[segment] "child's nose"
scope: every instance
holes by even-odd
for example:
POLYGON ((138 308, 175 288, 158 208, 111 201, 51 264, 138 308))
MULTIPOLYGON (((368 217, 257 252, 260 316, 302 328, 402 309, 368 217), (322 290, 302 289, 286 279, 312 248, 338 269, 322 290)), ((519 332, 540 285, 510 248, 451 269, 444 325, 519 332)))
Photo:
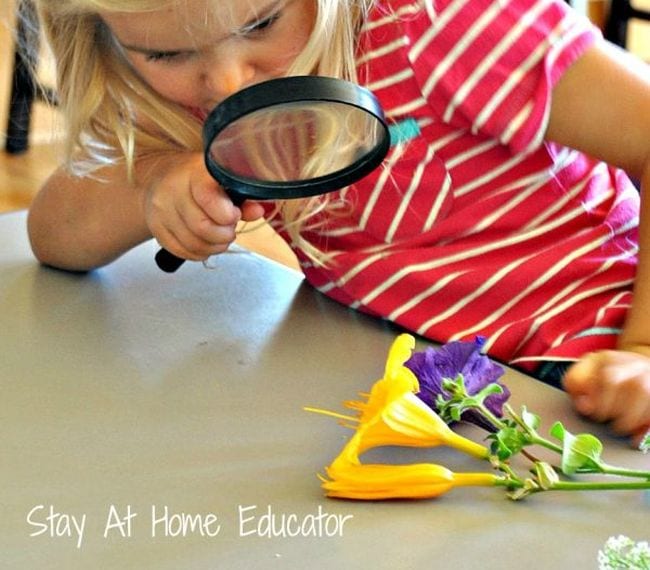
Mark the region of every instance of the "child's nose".
POLYGON ((254 82, 255 72, 254 66, 242 59, 231 58, 229 56, 225 61, 219 62, 212 60, 205 72, 205 82, 207 87, 217 100, 222 100, 254 82))

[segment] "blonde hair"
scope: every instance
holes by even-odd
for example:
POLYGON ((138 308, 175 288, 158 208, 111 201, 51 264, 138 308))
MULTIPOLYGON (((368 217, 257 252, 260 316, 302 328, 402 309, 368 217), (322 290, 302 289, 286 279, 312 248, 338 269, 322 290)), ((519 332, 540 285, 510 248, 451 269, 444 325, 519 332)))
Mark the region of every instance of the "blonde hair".
MULTIPOLYGON (((67 134, 65 153, 69 169, 79 174, 87 173, 103 165, 123 161, 131 173, 136 157, 146 154, 177 150, 200 151, 202 147, 200 124, 187 110, 162 98, 142 80, 127 61, 112 34, 99 15, 99 11, 141 12, 182 5, 183 0, 37 0, 39 17, 56 62, 57 92, 67 134)), ((317 17, 311 37, 289 71, 289 75, 316 74, 356 81, 355 52, 358 32, 370 8, 376 0, 315 0, 317 4, 317 17)), ((324 203, 314 199, 278 203, 278 212, 295 245, 317 260, 319 253, 299 236, 305 219, 324 207, 324 203)))

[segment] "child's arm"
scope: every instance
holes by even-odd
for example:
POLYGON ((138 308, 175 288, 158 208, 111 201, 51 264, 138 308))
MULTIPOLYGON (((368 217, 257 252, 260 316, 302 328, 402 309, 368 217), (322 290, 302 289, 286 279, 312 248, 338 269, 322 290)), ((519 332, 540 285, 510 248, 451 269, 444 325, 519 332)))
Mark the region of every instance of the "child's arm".
POLYGON ((260 204, 246 203, 241 211, 234 207, 223 191, 207 172, 200 153, 171 153, 165 156, 141 159, 136 162, 135 184, 129 183, 124 166, 113 166, 102 169, 92 177, 74 177, 59 169, 45 184, 31 206, 28 219, 28 230, 34 254, 43 263, 64 269, 82 271, 89 270, 108 263, 136 245, 152 237, 174 254, 187 259, 201 260, 225 250, 235 237, 235 226, 239 219, 253 220, 262 216, 263 210, 260 204))
MULTIPOLYGON (((641 200, 639 263, 637 267, 632 306, 628 313, 624 330, 618 341, 618 351, 602 351, 589 354, 569 369, 563 381, 565 389, 572 397, 577 411, 597 421, 610 422, 613 430, 621 435, 632 435, 632 442, 636 447, 650 429, 650 259, 650 199, 641 200)), ((650 171, 647 167, 641 178, 643 188, 650 188, 650 171)))
POLYGON ((599 421, 611 421, 613 429, 623 434, 632 434, 637 437, 650 426, 650 200, 644 195, 650 187, 650 68, 611 46, 600 44, 590 50, 569 69, 554 90, 548 138, 583 151, 622 168, 642 182, 639 261, 635 283, 633 305, 630 309, 624 331, 619 340, 618 351, 605 351, 588 355, 568 371, 564 383, 579 412, 599 421))
MULTIPOLYGON (((619 339, 617 351, 611 350, 588 354, 568 370, 563 382, 565 388, 572 397, 577 411, 595 420, 603 422, 609 421, 613 430, 623 435, 633 435, 633 445, 638 445, 650 428, 650 341, 648 337, 650 333, 649 299, 648 252, 650 248, 648 237, 650 214, 650 200, 642 202, 641 229, 641 252, 635 283, 633 304, 628 314, 625 328, 619 339)), ((643 186, 650 189, 650 178, 645 175, 643 186)))

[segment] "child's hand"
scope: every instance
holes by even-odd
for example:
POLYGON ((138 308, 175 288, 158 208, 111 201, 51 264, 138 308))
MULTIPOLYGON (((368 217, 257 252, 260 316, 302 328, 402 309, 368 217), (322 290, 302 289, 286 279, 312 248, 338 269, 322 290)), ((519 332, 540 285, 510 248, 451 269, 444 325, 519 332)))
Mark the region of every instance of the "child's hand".
POLYGON ((637 445, 650 427, 650 357, 635 352, 606 350, 588 354, 570 368, 563 379, 564 388, 571 396, 578 412, 594 420, 602 422, 610 421, 613 430, 619 434, 632 436, 633 444, 637 445))
POLYGON ((166 249, 178 257, 197 261, 204 260, 213 255, 224 252, 236 237, 235 230, 239 220, 252 221, 263 216, 264 210, 261 204, 247 200, 241 208, 235 207, 225 192, 207 171, 202 156, 198 153, 186 153, 156 161, 155 167, 163 173, 152 172, 144 204, 146 222, 154 238, 166 249))

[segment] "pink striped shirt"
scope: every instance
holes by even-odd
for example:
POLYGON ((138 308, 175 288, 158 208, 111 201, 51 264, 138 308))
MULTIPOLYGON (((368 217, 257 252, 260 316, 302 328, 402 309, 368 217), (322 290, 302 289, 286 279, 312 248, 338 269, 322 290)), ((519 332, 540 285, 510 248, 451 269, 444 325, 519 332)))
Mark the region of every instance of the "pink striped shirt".
POLYGON ((638 193, 624 174, 573 150, 543 140, 549 113, 551 90, 564 71, 593 43, 599 33, 563 3, 555 0, 434 0, 435 15, 407 0, 392 0, 375 9, 362 31, 358 62, 359 79, 378 96, 391 123, 410 126, 415 136, 395 143, 381 168, 341 193, 351 206, 345 215, 329 216, 321 227, 305 230, 304 236, 319 248, 334 255, 328 267, 315 267, 301 251, 297 252, 308 281, 325 294, 348 306, 389 320, 438 342, 486 336, 486 350, 496 358, 530 370, 543 360, 573 360, 589 350, 613 346, 630 302, 637 255, 638 193))

